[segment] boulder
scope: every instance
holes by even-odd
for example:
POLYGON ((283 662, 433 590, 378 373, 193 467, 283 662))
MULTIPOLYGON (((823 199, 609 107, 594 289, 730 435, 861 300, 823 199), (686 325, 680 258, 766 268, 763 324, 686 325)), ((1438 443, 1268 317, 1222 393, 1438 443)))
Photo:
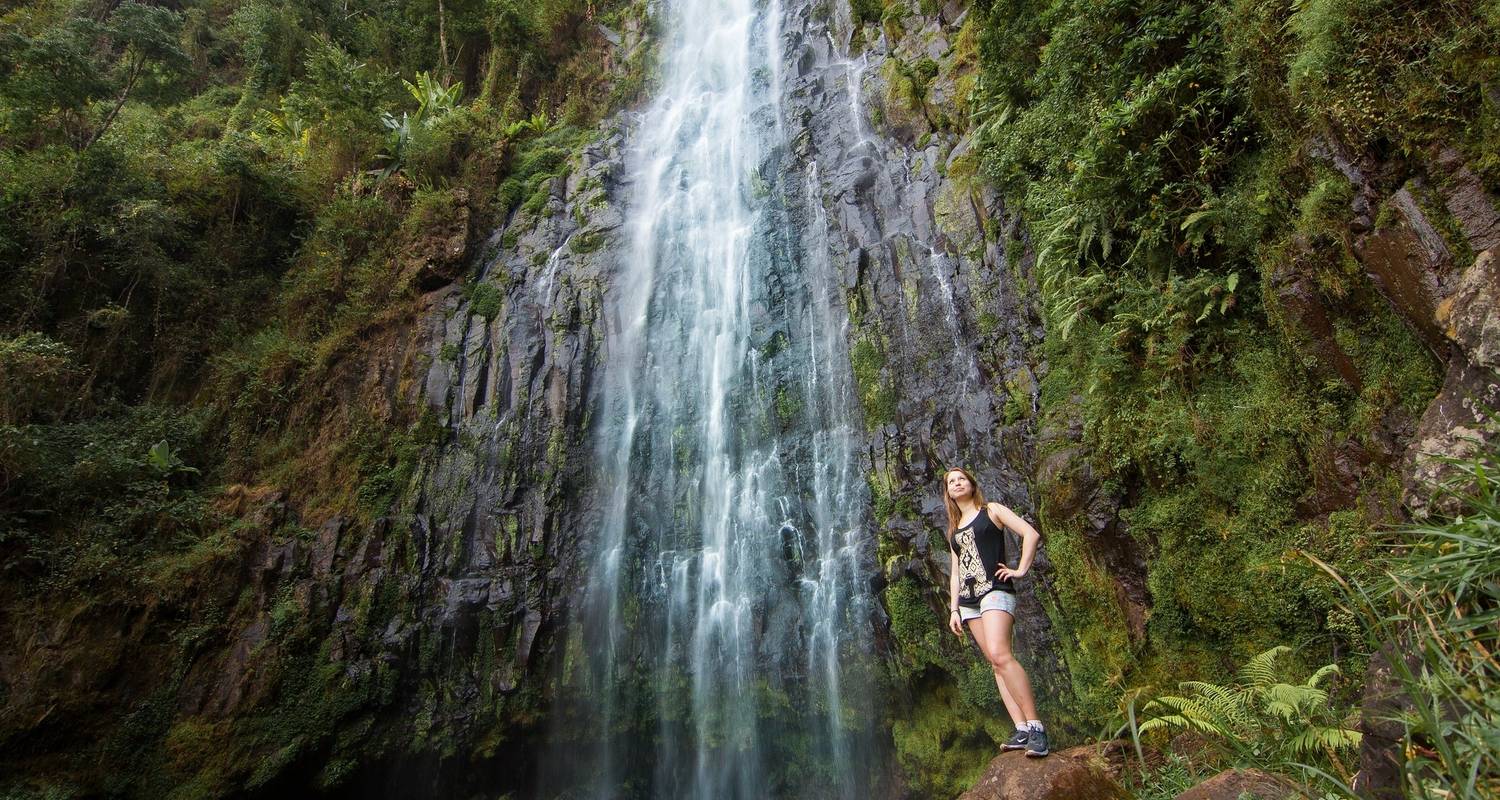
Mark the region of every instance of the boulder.
POLYGON ((1450 297, 1437 308, 1435 319, 1451 349, 1444 386, 1426 409, 1404 457, 1403 472, 1405 483, 1404 502, 1415 518, 1456 513, 1459 508, 1453 498, 1433 494, 1431 487, 1447 482, 1455 472, 1449 460, 1474 458, 1495 437, 1500 424, 1494 417, 1494 409, 1500 408, 1500 326, 1495 323, 1495 312, 1500 306, 1500 263, 1494 250, 1481 252, 1473 265, 1463 273, 1450 297))
POLYGON ((1247 794, 1259 800, 1280 800, 1300 797, 1301 793, 1292 783, 1280 777, 1254 769, 1230 769, 1226 770, 1178 795, 1174 800, 1237 800, 1247 794))
POLYGON ((1055 753, 1045 758, 1031 758, 1019 751, 1003 753, 992 760, 975 786, 961 796, 960 800, 1123 800, 1127 796, 1117 783, 1109 777, 1106 763, 1094 745, 1084 745, 1055 753))
POLYGON ((1500 260, 1495 249, 1480 252, 1473 265, 1463 273, 1452 294, 1437 307, 1435 315, 1445 337, 1450 340, 1472 364, 1494 370, 1500 369, 1500 260))
POLYGON ((1404 729, 1399 716, 1413 711, 1410 700, 1403 692, 1394 667, 1398 652, 1403 652, 1409 669, 1415 669, 1418 660, 1412 651, 1399 649, 1394 642, 1387 642, 1369 662, 1361 704, 1361 734, 1359 770, 1353 787, 1359 796, 1371 800, 1399 800, 1403 797, 1402 784, 1405 763, 1404 750, 1404 729))
POLYGON ((1369 278, 1407 325, 1441 361, 1446 355, 1447 347, 1434 315, 1437 305, 1449 293, 1454 270, 1453 257, 1441 235, 1420 207, 1410 187, 1403 187, 1391 196, 1384 208, 1393 222, 1360 239, 1355 249, 1369 278))

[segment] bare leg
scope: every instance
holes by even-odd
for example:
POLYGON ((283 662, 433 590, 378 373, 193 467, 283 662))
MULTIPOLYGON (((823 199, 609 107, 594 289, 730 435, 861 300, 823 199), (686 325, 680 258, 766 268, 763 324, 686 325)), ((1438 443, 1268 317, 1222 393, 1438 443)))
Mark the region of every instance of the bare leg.
MULTIPOLYGON (((1013 656, 1011 647, 1014 619, 1009 612, 994 610, 983 613, 980 619, 971 623, 971 629, 983 629, 982 635, 976 630, 976 637, 1003 687, 1002 692, 1007 688, 1018 709, 1010 713, 1014 720, 1018 711, 1021 715, 1018 727, 1024 725, 1027 720, 1038 719, 1033 693, 1025 670, 1013 656)), ((1008 711, 1011 705, 1007 702, 1008 711)))
MULTIPOLYGON (((1028 718, 1022 715, 1022 709, 1007 686, 999 668, 991 661, 997 686, 1003 703, 1016 728, 1020 729, 1026 726, 1028 718)), ((982 623, 990 614, 984 614, 978 619, 970 620, 968 625, 980 648, 987 658, 990 648, 986 646, 987 631, 982 623)))

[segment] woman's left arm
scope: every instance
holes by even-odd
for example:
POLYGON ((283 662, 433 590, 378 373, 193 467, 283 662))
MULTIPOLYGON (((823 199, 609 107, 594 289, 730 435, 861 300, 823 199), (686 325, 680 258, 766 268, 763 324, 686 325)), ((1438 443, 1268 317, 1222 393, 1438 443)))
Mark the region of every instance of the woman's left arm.
POLYGON ((1016 531, 1022 538, 1022 554, 1017 568, 1012 569, 1007 565, 1001 565, 995 573, 1002 580, 1023 577, 1028 573, 1033 560, 1040 537, 1035 528, 1003 504, 993 502, 988 504, 987 510, 992 521, 997 525, 1016 531))

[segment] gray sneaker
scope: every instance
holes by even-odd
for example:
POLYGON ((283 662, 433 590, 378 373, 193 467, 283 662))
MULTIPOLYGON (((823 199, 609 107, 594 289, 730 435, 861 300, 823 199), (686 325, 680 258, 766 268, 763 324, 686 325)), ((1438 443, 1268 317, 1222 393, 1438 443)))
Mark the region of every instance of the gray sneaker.
POLYGON ((1006 742, 1001 745, 1001 751, 1004 752, 1026 749, 1030 735, 1029 729, 1017 729, 1006 742))
POLYGON ((1029 757, 1034 757, 1038 758, 1047 756, 1049 753, 1047 736, 1044 730, 1031 729, 1027 737, 1026 754, 1029 757))

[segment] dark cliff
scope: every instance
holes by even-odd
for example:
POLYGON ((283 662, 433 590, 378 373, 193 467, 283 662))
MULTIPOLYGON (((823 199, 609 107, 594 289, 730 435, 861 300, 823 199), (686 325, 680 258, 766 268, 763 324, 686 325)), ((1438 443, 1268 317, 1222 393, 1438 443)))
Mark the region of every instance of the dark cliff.
MULTIPOLYGON (((1008 727, 983 660, 941 625, 947 565, 935 482, 944 466, 961 465, 1043 532, 1044 548, 1024 585, 1017 646, 1061 738, 1098 735, 1130 688, 1221 675, 1270 644, 1290 643, 1357 676, 1365 656, 1331 584, 1296 555, 1306 551, 1358 574, 1387 524, 1435 509, 1426 488, 1444 462, 1492 440, 1497 396, 1495 76, 1462 24, 1421 10, 1396 12, 1318 82, 1297 71, 1332 31, 1252 3, 1103 14, 1065 3, 786 3, 783 28, 784 210, 797 242, 822 244, 845 303, 883 611, 879 626, 898 779, 917 796, 954 796, 968 786, 1008 727), (1412 75, 1403 18, 1451 45, 1436 99, 1412 75), (1364 63, 1380 63, 1394 86, 1360 110, 1364 63)), ((556 19, 411 23, 444 41, 434 64, 471 85, 471 109, 385 153, 376 133, 338 140, 331 112, 299 139, 291 106, 263 102, 262 144, 215 155, 236 191, 179 195, 111 200, 109 230, 6 233, 36 295, 77 290, 78 300, 20 309, 5 331, 5 419, 0 761, 18 793, 214 796, 316 791, 357 795, 529 793, 561 675, 580 659, 570 606, 596 523, 591 436, 611 330, 605 316, 630 193, 623 160, 655 55, 648 9, 560 5, 556 19), (276 265, 175 318, 181 297, 132 293, 180 275, 130 258, 206 265, 221 252, 276 265), (54 267, 111 238, 136 244, 98 252, 126 276, 87 297, 54 267), (475 55, 483 36, 500 54, 546 24, 552 40, 513 59, 475 55), (315 191, 275 183, 322 166, 342 174, 315 191), (160 222, 173 202, 234 224, 160 222), (154 417, 151 404, 208 411, 154 417), (226 320, 212 338, 200 329, 206 315, 226 320)), ((6 147, 41 149, 47 136, 74 136, 85 175, 122 173, 132 142, 233 130, 251 111, 219 98, 179 112, 169 133, 144 123, 175 96, 162 87, 138 108, 122 82, 123 122, 86 130, 84 111, 61 105, 33 132, 7 116, 6 147)), ((314 77, 365 69, 325 53, 307 62, 224 67, 267 92, 309 97, 314 77)), ((1494 24, 1465 5, 1453 19, 1483 32, 1494 24)), ((107 64, 129 74, 129 28, 107 64)), ((42 191, 7 205, 44 218, 42 191)), ((274 22, 246 11, 236 31, 274 22)), ((32 97, 5 73, 7 98, 32 97)))

